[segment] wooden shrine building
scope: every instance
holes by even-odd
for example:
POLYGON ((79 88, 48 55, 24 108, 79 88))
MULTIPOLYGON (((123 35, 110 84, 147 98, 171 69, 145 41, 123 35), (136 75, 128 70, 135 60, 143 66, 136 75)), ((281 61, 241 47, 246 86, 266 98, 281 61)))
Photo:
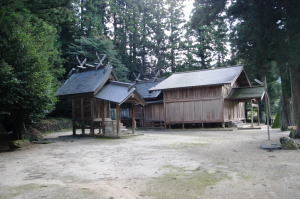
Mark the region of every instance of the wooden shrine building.
POLYGON ((192 124, 219 123, 223 125, 238 121, 245 120, 245 101, 256 101, 262 99, 264 92, 264 87, 253 88, 242 65, 233 67, 228 67, 195 71, 175 73, 149 90, 152 91, 162 91, 163 95, 163 112, 165 125, 180 124, 184 127, 184 124, 192 124))
MULTIPOLYGON (((136 90, 135 84, 126 83, 117 81, 118 79, 111 66, 97 67, 92 66, 90 67, 86 67, 82 66, 74 70, 74 71, 60 88, 57 92, 57 96, 72 101, 72 110, 73 132, 74 136, 76 133, 76 129, 81 129, 83 135, 86 129, 90 129, 90 134, 94 135, 96 130, 100 135, 111 136, 119 136, 128 133, 127 129, 122 125, 120 115, 122 106, 132 106, 133 117, 136 105, 144 105, 144 100, 136 90)), ((134 116, 132 119, 132 132, 133 134, 136 125, 134 116)))
POLYGON ((145 102, 145 106, 139 106, 135 109, 137 109, 136 114, 137 112, 136 118, 141 126, 154 126, 158 125, 161 126, 164 122, 164 115, 163 98, 162 91, 159 90, 155 91, 149 91, 149 89, 155 86, 163 80, 163 79, 154 78, 154 79, 145 80, 141 80, 137 82, 136 83, 136 87, 137 91, 143 98, 145 102))

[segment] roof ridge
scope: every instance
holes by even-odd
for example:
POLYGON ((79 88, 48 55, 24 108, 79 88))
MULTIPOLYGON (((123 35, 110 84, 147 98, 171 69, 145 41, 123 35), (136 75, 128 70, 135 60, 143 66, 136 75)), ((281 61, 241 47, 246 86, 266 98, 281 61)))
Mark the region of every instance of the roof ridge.
POLYGON ((251 86, 247 87, 236 87, 231 89, 238 89, 251 88, 264 88, 264 86, 251 86))
POLYGON ((110 82, 110 83, 120 85, 122 85, 131 86, 135 84, 125 82, 117 81, 113 81, 115 80, 111 81, 110 82))
POLYGON ((176 72, 170 75, 177 74, 188 73, 197 72, 206 71, 210 71, 222 69, 231 68, 240 67, 244 68, 244 66, 242 65, 235 65, 231 66, 219 67, 215 68, 203 69, 188 71, 182 72, 176 72))
MULTIPOLYGON (((140 80, 136 82, 137 84, 146 83, 154 83, 159 82, 165 79, 166 78, 156 78, 158 79, 151 78, 153 79, 144 80, 140 80)), ((135 82, 134 80, 133 82, 135 82)))

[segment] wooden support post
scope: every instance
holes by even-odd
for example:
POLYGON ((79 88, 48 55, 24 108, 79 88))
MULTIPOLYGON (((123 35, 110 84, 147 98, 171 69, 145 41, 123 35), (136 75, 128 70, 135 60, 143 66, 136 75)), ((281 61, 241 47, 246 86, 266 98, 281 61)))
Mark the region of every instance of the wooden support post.
POLYGON ((201 128, 204 128, 204 123, 202 122, 201 124, 201 128))
POLYGON ((182 124, 182 129, 184 129, 185 128, 185 124, 183 122, 182 124))
POLYGON ((133 102, 132 104, 132 134, 136 133, 135 132, 136 125, 135 114, 135 106, 133 102))
POLYGON ((168 128, 166 121, 166 108, 165 95, 164 90, 163 92, 163 107, 164 111, 163 109, 164 113, 163 111, 164 115, 164 122, 165 128, 168 128))
POLYGON ((77 135, 76 134, 76 127, 75 124, 76 126, 75 117, 76 117, 75 114, 75 99, 72 99, 72 124, 73 136, 77 135))
POLYGON ((120 106, 118 103, 116 106, 116 115, 117 129, 117 136, 119 136, 120 130, 120 106))
POLYGON ((82 133, 84 136, 85 132, 85 128, 84 115, 84 98, 81 98, 81 107, 80 105, 81 111, 81 123, 82 133))
POLYGON ((222 122, 222 128, 223 128, 227 127, 225 126, 225 122, 222 122))
POLYGON ((111 115, 111 109, 110 105, 111 107, 109 100, 108 103, 108 118, 109 118, 113 117, 111 115))
POLYGON ((101 120, 102 119, 101 123, 102 131, 103 135, 105 135, 105 104, 103 100, 101 100, 101 114, 100 112, 101 116, 101 120))
POLYGON ((76 136, 76 123, 73 119, 72 121, 72 126, 73 136, 76 136))
POLYGON ((90 134, 93 135, 94 135, 94 98, 91 98, 90 102, 91 110, 91 125, 90 134))
POLYGON ((259 102, 258 102, 257 106, 258 104, 257 109, 257 118, 258 126, 260 126, 260 115, 259 102))
POLYGON ((254 113, 253 106, 253 102, 251 99, 251 127, 254 127, 253 121, 254 113))

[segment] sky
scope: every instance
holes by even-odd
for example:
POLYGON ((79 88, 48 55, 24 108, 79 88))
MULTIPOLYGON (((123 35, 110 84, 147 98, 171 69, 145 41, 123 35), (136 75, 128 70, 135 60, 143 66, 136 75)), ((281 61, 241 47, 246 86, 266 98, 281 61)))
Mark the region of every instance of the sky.
POLYGON ((194 0, 185 0, 185 4, 184 2, 185 5, 184 12, 186 20, 189 19, 190 16, 192 11, 193 7, 194 0))

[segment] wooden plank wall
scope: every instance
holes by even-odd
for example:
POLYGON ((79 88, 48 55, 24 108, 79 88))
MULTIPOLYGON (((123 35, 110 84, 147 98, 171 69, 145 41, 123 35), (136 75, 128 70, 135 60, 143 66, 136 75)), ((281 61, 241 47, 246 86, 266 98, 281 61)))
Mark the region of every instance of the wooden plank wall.
POLYGON ((185 88, 168 90, 164 91, 165 117, 166 123, 199 123, 222 122, 224 121, 223 114, 223 105, 222 86, 211 86, 209 87, 201 87, 185 88))
MULTIPOLYGON (((86 121, 88 121, 92 119, 92 113, 91 101, 93 101, 92 103, 94 103, 93 107, 94 111, 94 117, 95 119, 99 119, 101 118, 101 114, 102 106, 101 100, 93 98, 87 97, 77 97, 75 98, 74 99, 74 107, 75 105, 74 114, 74 118, 73 119, 77 120, 81 120, 81 100, 83 100, 83 119, 86 121)), ((108 117, 108 102, 104 101, 104 108, 105 116, 108 117)))
POLYGON ((224 119, 227 123, 229 121, 244 120, 245 118, 245 103, 243 102, 233 101, 225 100, 224 103, 224 119))
MULTIPOLYGON (((224 118, 225 122, 232 121, 240 120, 244 120, 245 118, 245 104, 244 102, 234 101, 225 100, 224 103, 224 118)), ((238 87, 238 85, 236 81, 235 83, 232 87, 230 84, 227 84, 223 85, 222 90, 222 94, 225 99, 229 94, 230 93, 232 88, 234 88, 238 87)))
POLYGON ((164 121, 164 111, 163 104, 148 104, 144 106, 144 120, 145 122, 150 121, 164 121))

